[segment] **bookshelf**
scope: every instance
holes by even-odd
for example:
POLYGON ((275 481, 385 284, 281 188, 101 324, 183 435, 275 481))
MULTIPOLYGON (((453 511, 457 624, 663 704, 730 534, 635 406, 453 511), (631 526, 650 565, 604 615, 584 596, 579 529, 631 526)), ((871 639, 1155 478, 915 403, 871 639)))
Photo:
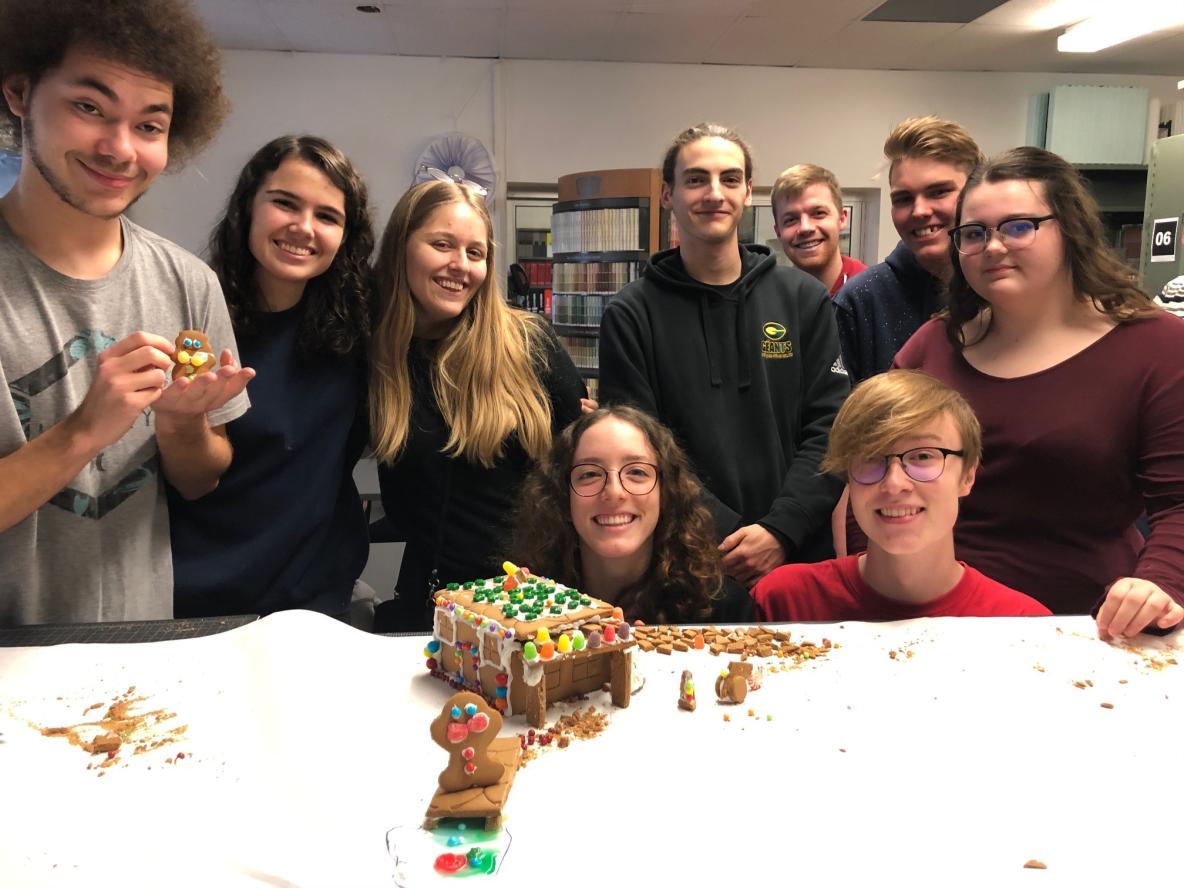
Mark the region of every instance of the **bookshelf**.
POLYGON ((514 262, 522 266, 529 280, 529 290, 522 299, 522 308, 549 316, 551 300, 551 256, 550 203, 534 205, 523 202, 514 207, 514 262))
POLYGON ((551 319, 556 331, 586 381, 591 397, 598 397, 599 325, 607 302, 629 282, 639 277, 649 256, 659 250, 661 217, 660 206, 660 172, 655 169, 620 169, 570 174, 559 179, 557 203, 552 206, 551 319))

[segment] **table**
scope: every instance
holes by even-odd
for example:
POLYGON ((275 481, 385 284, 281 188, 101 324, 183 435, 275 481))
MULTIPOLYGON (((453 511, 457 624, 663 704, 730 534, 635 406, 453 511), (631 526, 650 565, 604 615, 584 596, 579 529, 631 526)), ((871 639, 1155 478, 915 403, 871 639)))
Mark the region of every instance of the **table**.
MULTIPOLYGON (((1178 636, 1115 646, 1098 641, 1088 617, 966 619, 790 626, 795 638, 839 643, 827 656, 767 675, 739 708, 718 706, 710 687, 728 659, 705 652, 635 654, 635 669, 646 681, 627 709, 611 709, 604 693, 576 705, 610 710, 611 724, 599 737, 545 750, 519 772, 505 812, 512 843, 496 882, 511 885, 756 884, 1074 886, 1113 880, 1178 883, 1179 789, 1175 779, 1184 679, 1178 636), (681 670, 692 669, 698 689, 697 712, 676 707, 681 670), (1047 870, 1023 869, 1029 858, 1044 862, 1047 870)), ((0 884, 7 886, 390 886, 394 869, 383 840, 389 829, 419 824, 445 758, 427 731, 451 690, 424 674, 423 639, 371 636, 317 614, 283 612, 220 635, 176 641, 0 649, 0 884), (101 769, 86 767, 103 759, 30 727, 78 722, 89 705, 108 702, 133 687, 145 706, 177 713, 156 729, 187 726, 176 741, 101 769)), ((503 735, 526 729, 520 720, 509 719, 503 735)))

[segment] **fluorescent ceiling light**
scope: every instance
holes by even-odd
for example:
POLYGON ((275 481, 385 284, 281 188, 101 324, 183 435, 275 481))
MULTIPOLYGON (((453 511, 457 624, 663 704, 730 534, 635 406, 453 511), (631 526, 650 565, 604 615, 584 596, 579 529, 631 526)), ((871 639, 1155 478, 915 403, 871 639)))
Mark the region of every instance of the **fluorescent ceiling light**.
POLYGON ((1094 52, 1158 31, 1184 24, 1184 4, 1177 0, 1128 0, 1120 10, 1112 10, 1084 20, 1067 29, 1056 41, 1059 52, 1094 52))

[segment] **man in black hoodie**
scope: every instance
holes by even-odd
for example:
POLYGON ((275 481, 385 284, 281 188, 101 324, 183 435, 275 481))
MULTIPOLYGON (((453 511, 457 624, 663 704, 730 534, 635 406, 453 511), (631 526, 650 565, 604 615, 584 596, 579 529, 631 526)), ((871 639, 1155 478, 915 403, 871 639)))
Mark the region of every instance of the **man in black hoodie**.
POLYGON ((628 285, 605 309, 600 334, 600 395, 605 402, 632 402, 669 425, 687 450, 700 477, 720 535, 726 573, 749 586, 781 563, 823 559, 829 552, 829 517, 843 485, 818 472, 833 419, 849 390, 828 293, 820 282, 795 268, 779 267, 766 247, 739 245, 737 232, 742 213, 751 202, 752 159, 748 147, 733 130, 704 123, 683 132, 667 152, 663 166, 662 204, 674 214, 681 246, 653 255, 641 278, 628 285))

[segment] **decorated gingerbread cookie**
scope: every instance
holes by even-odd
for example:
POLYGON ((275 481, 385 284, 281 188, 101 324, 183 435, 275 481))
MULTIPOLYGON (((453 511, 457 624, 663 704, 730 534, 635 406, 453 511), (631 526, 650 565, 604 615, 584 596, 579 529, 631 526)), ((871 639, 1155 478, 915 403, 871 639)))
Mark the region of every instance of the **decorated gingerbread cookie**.
POLYGON ((489 748, 502 726, 502 716, 489 706, 481 696, 471 692, 462 692, 454 695, 447 701, 441 713, 432 723, 430 732, 433 740, 449 753, 449 764, 439 775, 439 788, 445 792, 456 792, 474 787, 487 787, 496 784, 502 778, 505 766, 489 756, 489 748))
POLYGON ((173 355, 174 366, 173 379, 184 377, 192 378, 202 373, 217 370, 217 361, 207 334, 197 330, 182 330, 175 339, 176 350, 173 355))

